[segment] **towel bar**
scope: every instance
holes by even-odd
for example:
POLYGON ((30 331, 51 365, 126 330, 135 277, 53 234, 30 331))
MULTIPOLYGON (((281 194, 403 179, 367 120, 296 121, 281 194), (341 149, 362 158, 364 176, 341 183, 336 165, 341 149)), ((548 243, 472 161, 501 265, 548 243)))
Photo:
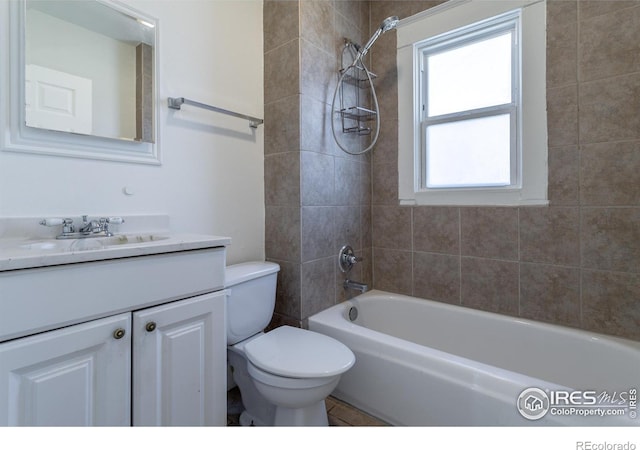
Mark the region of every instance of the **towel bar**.
POLYGON ((261 119, 213 106, 191 100, 181 97, 174 98, 168 97, 168 104, 169 108, 180 110, 182 104, 185 104, 205 109, 248 120, 251 128, 256 128, 265 122, 261 119))

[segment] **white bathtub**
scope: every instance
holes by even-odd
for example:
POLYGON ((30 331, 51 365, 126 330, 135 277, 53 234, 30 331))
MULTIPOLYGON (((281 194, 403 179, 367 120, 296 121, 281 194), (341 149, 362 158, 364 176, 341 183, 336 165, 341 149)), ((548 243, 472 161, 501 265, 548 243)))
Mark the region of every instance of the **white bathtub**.
MULTIPOLYGON (((412 426, 487 425, 579 425, 640 426, 634 398, 640 386, 640 343, 593 333, 374 290, 309 317, 309 329, 334 337, 348 346, 356 354, 356 363, 342 378, 333 395, 391 424, 412 426), (531 420, 522 416, 517 407, 519 395, 528 388, 538 388, 545 394, 535 393, 538 399, 546 394, 548 401, 541 410, 548 411, 539 419, 531 420), (348 318, 352 306, 359 312, 354 322, 348 318), (586 414, 608 414, 603 416, 586 414)), ((527 398, 528 390, 521 402, 537 398, 527 398)))

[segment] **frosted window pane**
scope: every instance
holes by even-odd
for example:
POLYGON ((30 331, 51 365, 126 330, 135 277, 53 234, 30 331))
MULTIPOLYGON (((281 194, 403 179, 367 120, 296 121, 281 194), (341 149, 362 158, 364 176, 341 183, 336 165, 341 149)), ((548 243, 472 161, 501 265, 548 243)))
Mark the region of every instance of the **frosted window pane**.
POLYGON ((427 170, 426 179, 428 188, 484 186, 505 186, 511 184, 510 151, 510 114, 486 117, 428 126, 426 132, 426 159, 427 170))
POLYGON ((439 53, 430 55, 427 59, 428 71, 428 117, 433 117, 438 115, 504 104, 511 102, 511 85, 512 63, 511 58, 512 32, 439 53))

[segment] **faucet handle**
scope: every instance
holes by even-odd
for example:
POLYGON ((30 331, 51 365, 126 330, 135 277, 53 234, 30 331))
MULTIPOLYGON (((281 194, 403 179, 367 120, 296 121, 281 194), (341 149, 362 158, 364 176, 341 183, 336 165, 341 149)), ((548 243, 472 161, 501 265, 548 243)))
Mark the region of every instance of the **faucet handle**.
POLYGON ((73 220, 70 218, 44 218, 38 223, 41 225, 50 227, 55 226, 63 225, 63 234, 70 233, 74 232, 73 220))
POLYGON ((50 227, 53 226, 63 225, 65 219, 59 218, 44 218, 38 223, 41 225, 50 227))
POLYGON ((355 256, 354 252, 351 246, 345 245, 340 249, 338 260, 340 269, 344 274, 350 271, 355 263, 363 260, 362 257, 355 256))
POLYGON ((353 255, 346 255, 345 257, 350 264, 355 264, 356 262, 360 262, 364 259, 361 257, 357 257, 353 255))
POLYGON ((124 223, 124 219, 120 217, 103 217, 99 219, 101 230, 104 231, 107 236, 111 236, 113 235, 110 229, 109 225, 112 224, 120 224, 124 223))

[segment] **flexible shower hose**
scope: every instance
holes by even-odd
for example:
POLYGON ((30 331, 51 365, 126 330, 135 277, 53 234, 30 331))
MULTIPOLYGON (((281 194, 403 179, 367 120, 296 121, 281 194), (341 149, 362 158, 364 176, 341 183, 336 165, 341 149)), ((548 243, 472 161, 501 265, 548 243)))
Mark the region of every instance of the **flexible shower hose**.
POLYGON ((378 101, 373 82, 370 73, 362 60, 359 61, 367 76, 368 81, 370 85, 372 95, 375 114, 376 128, 372 142, 364 150, 356 151, 351 151, 341 144, 336 134, 335 125, 335 119, 334 114, 339 111, 335 111, 335 104, 338 92, 347 73, 352 69, 356 67, 357 59, 342 72, 335 89, 332 101, 331 108, 332 115, 331 126, 334 139, 339 148, 346 153, 353 155, 359 155, 364 154, 371 150, 375 145, 379 136, 380 122, 378 101))

